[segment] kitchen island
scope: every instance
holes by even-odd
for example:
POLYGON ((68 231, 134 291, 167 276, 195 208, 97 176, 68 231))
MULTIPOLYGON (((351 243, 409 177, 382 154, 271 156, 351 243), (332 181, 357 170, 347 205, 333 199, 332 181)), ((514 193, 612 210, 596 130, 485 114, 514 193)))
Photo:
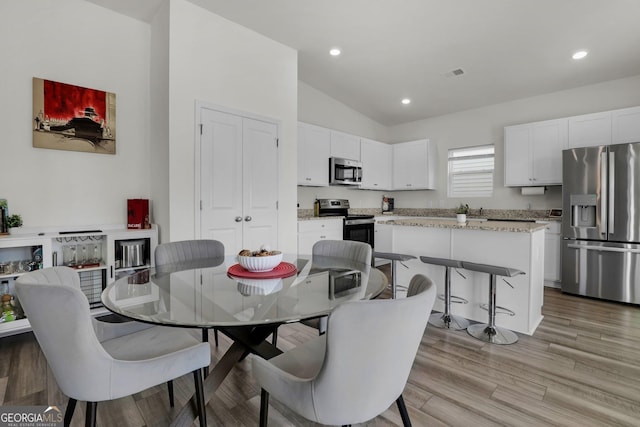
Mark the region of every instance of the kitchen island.
MULTIPOLYGON (((520 333, 532 335, 542 319, 544 276, 544 241, 545 225, 530 222, 488 221, 469 221, 460 225, 454 220, 418 218, 411 218, 377 222, 378 232, 376 236, 376 251, 414 254, 419 258, 405 263, 409 268, 399 267, 396 272, 398 284, 408 283, 413 274, 422 273, 431 278, 437 285, 439 294, 444 294, 444 267, 421 263, 419 256, 437 257, 516 268, 522 270, 525 274, 506 279, 509 284, 498 277, 497 284, 497 305, 513 311, 515 315, 501 314, 496 315, 496 324, 520 333)), ((489 314, 480 306, 488 302, 489 275, 481 273, 461 270, 463 277, 455 272, 451 273, 452 294, 466 299, 469 304, 452 304, 451 312, 471 320, 486 323, 489 314)), ((443 301, 437 298, 434 310, 443 311, 443 301)))

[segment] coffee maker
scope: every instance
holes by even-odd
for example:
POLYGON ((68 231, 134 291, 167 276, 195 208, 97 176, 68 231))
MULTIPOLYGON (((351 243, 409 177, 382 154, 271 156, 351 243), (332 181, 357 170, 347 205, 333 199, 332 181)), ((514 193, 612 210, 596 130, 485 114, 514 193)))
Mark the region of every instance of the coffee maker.
POLYGON ((394 207, 394 198, 388 197, 386 195, 382 197, 382 213, 385 214, 389 214, 393 213, 394 207))

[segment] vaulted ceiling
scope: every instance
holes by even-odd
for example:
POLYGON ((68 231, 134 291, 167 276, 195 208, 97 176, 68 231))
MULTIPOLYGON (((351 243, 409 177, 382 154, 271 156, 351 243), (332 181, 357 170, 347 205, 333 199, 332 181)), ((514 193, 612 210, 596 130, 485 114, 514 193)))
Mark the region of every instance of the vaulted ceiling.
MULTIPOLYGON (((640 74, 640 1, 635 0, 268 0, 188 0, 210 11, 298 50, 300 80, 384 125, 393 125, 487 105, 640 74), (589 54, 581 60, 572 59, 572 54, 582 48, 589 54), (339 47, 342 55, 331 57, 329 49, 339 47), (401 105, 402 98, 411 98, 411 104, 401 105)), ((144 21, 149 22, 163 0, 87 0, 102 6, 144 21)))

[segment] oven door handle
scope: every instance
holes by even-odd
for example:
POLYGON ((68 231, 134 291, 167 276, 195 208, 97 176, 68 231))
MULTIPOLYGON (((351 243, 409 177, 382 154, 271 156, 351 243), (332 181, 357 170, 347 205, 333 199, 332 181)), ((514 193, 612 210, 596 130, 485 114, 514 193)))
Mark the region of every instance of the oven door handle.
POLYGON ((369 219, 351 219, 349 220, 345 220, 344 225, 348 225, 346 226, 352 225, 375 224, 375 220, 369 219))

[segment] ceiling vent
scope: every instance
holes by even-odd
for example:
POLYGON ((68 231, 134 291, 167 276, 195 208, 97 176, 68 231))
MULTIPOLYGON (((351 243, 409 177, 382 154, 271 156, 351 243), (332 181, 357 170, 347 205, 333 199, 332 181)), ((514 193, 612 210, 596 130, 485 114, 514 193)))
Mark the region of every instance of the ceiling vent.
POLYGON ((460 76, 464 74, 464 70, 460 68, 447 72, 443 74, 446 77, 455 77, 460 76))

